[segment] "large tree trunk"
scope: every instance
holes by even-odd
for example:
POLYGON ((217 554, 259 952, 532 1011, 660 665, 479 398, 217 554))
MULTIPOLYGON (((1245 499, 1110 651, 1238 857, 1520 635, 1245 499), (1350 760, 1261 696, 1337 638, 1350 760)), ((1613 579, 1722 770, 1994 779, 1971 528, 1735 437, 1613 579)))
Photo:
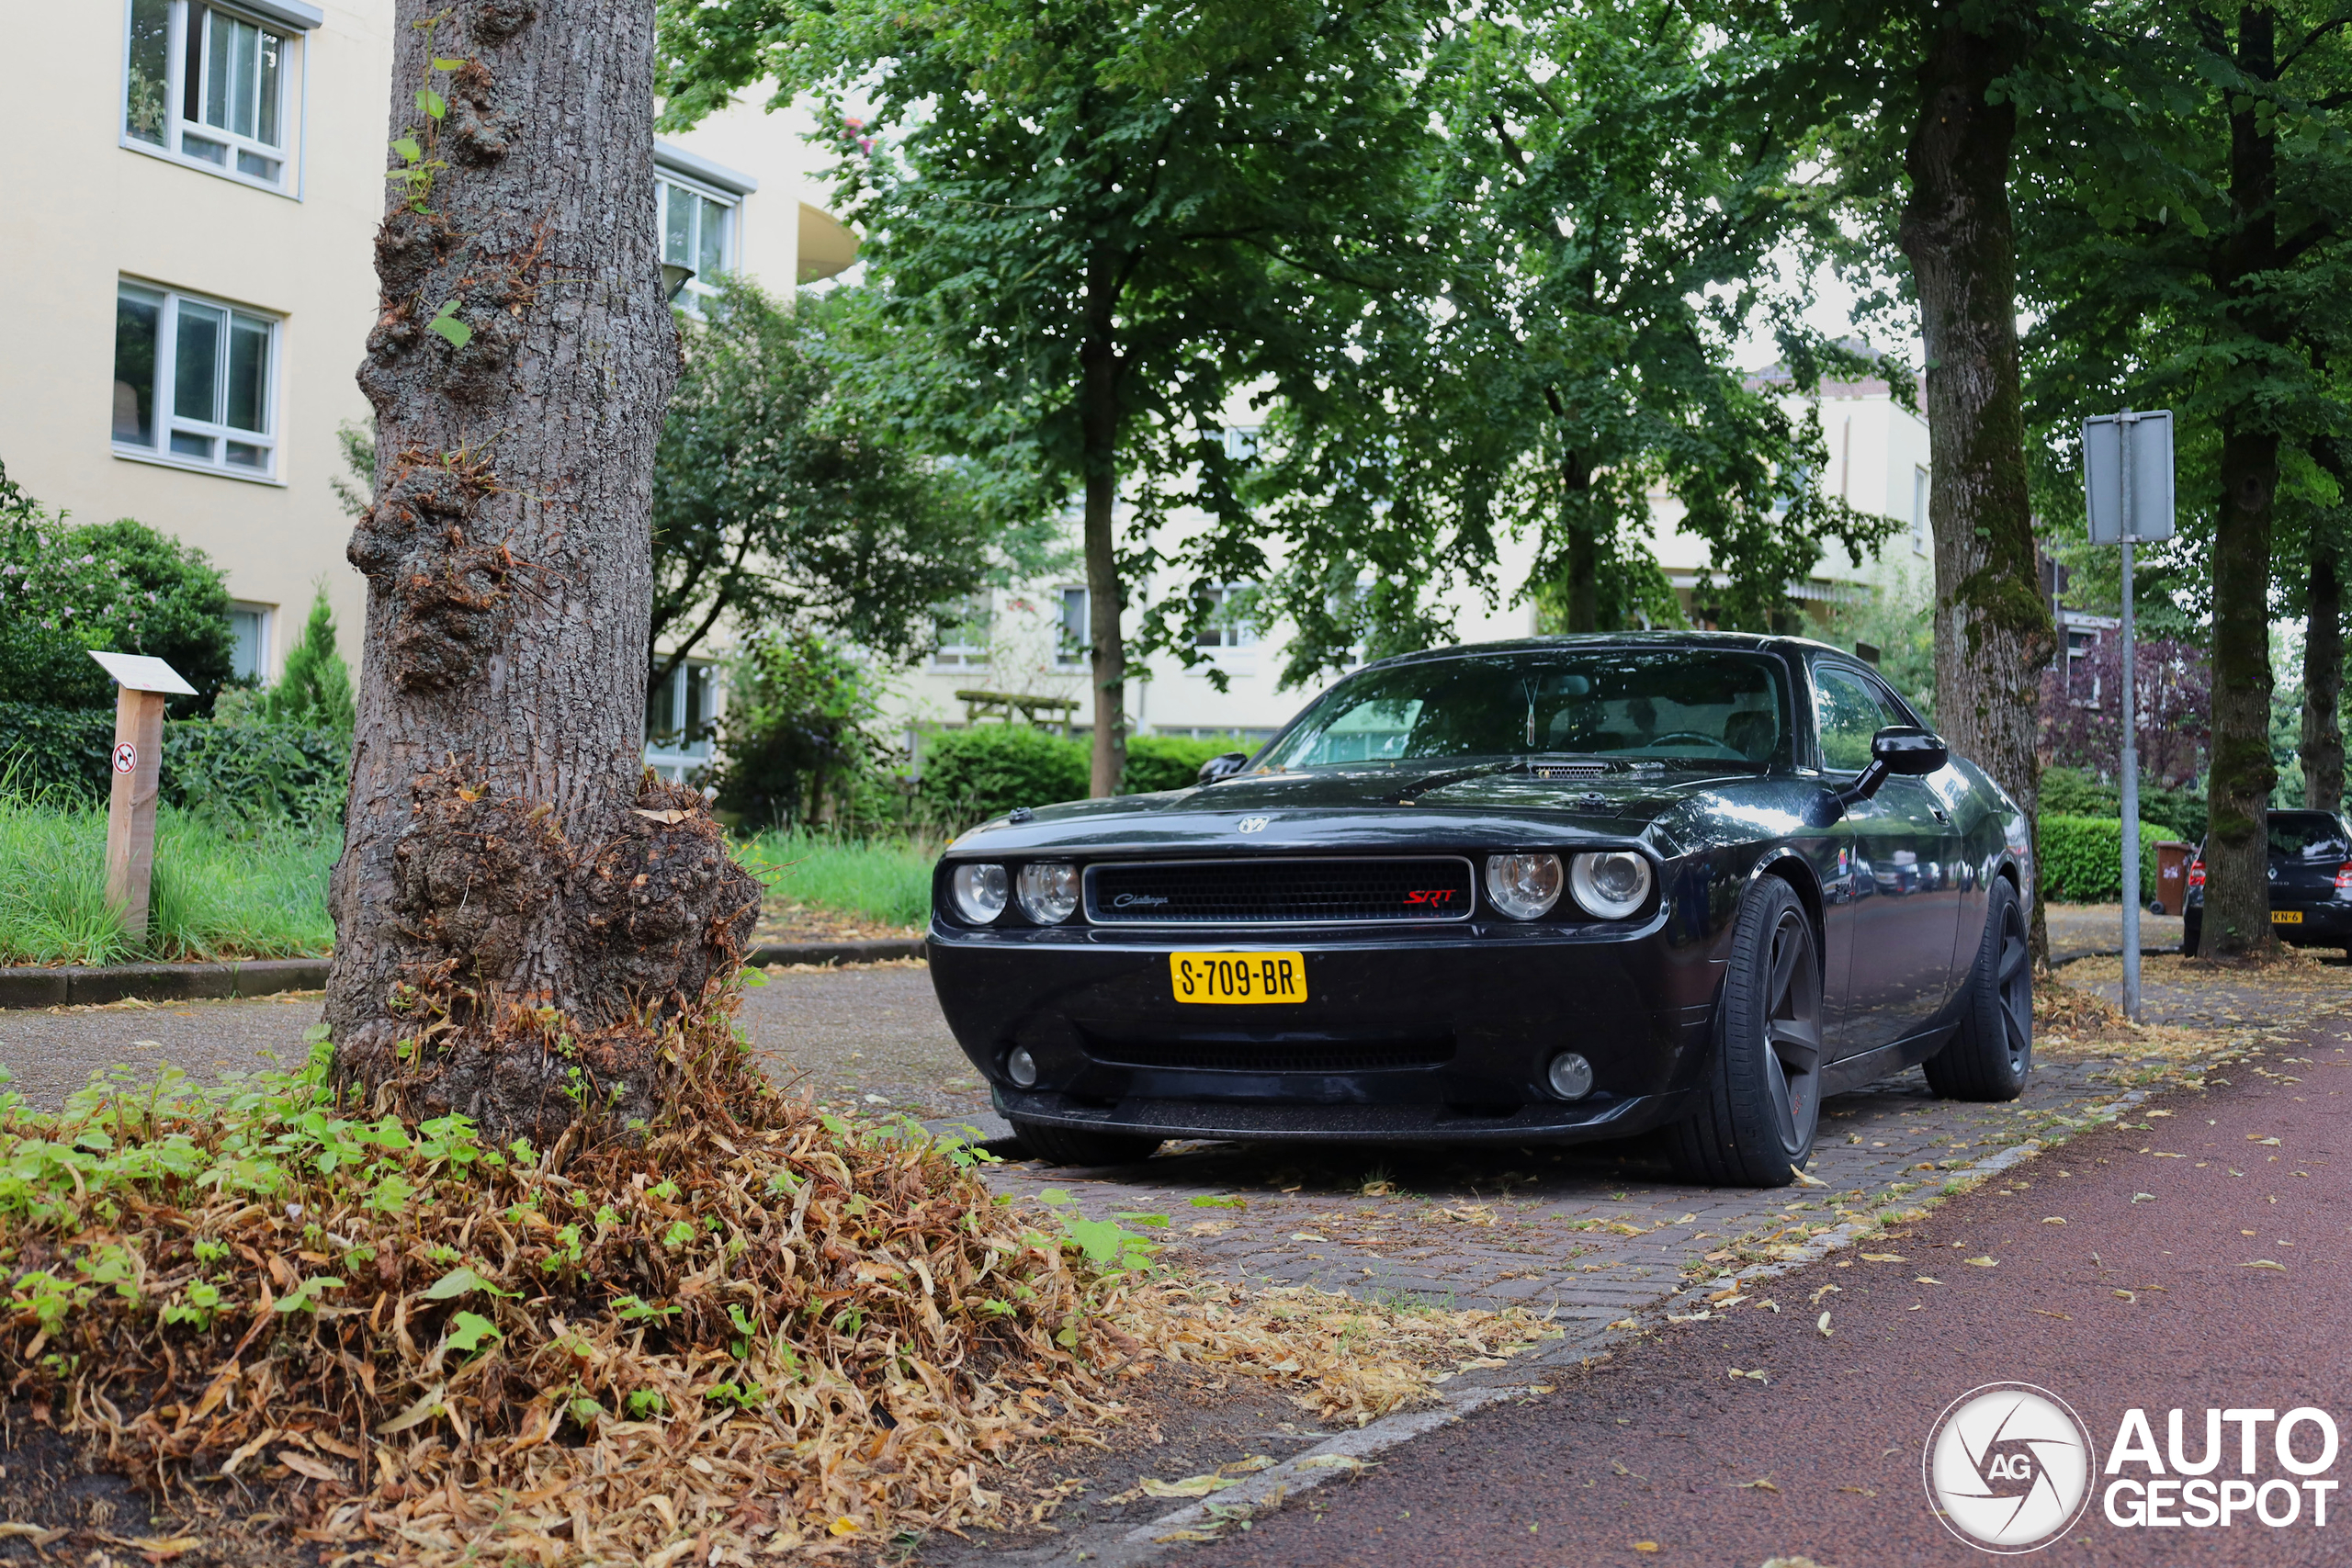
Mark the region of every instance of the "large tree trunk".
POLYGON ((1115 528, 1116 451, 1119 423, 1119 367, 1115 338, 1118 257, 1099 250, 1089 265, 1087 336, 1081 349, 1081 434, 1083 458, 1083 547, 1089 591, 1091 672, 1094 689, 1094 720, 1091 757, 1090 794, 1098 798, 1117 795, 1123 780, 1126 751, 1124 691, 1125 662, 1121 623, 1124 597, 1117 564, 1115 528))
MULTIPOLYGON (((2016 117, 2011 103, 1988 101, 1987 88, 2017 63, 2025 41, 2013 28, 1987 37, 1967 31, 1946 6, 1921 71, 1922 102, 1905 161, 1912 188, 1899 231, 1921 306, 1932 470, 1930 500, 1937 588, 1935 642, 1939 718, 1956 752, 1975 761, 2014 798, 2031 822, 2039 818, 2039 673, 2055 650, 2055 630, 2037 572, 2025 458, 2018 345, 2013 229, 2007 186, 2016 117)), ((2027 889, 2036 958, 2047 963, 2046 924, 2037 891, 2027 889)))
POLYGON ((2303 702, 2300 751, 2305 776, 2305 806, 2314 809, 2338 811, 2342 802, 2346 757, 2340 714, 2343 671, 2343 594, 2340 546, 2328 523, 2313 521, 2306 589, 2306 630, 2303 662, 2303 702))
POLYGON ((1565 603, 1569 633, 1588 633, 1600 631, 1599 597, 1600 548, 1591 513, 1590 471, 1578 454, 1571 452, 1562 461, 1563 497, 1561 511, 1566 547, 1565 603))
POLYGON ((653 8, 636 0, 400 0, 391 102, 395 162, 430 176, 396 181, 376 246, 382 300, 358 378, 378 413, 377 495, 348 546, 370 589, 345 844, 330 890, 338 935, 326 1006, 339 1077, 412 1114, 464 1111, 496 1136, 549 1137, 584 1111, 630 1120, 661 1114, 690 1075, 727 1070, 723 1016, 757 896, 693 792, 645 783, 641 731, 650 602, 650 505, 652 454, 678 352, 656 265, 651 126, 653 8))
MULTIPOLYGON (((2268 916, 2267 802, 2278 777, 2268 744, 2272 678, 2268 642, 2268 596, 2279 443, 2274 432, 2256 426, 2258 411, 2241 410, 2224 422, 2221 458, 2222 494, 2213 548, 2212 760, 2209 776, 2209 835, 2204 852, 2207 874, 2200 951, 2218 957, 2267 954, 2277 948, 2268 916)), ((2232 118, 2231 197, 2234 225, 2216 248, 2215 281, 2234 297, 2232 309, 2258 339, 2276 343, 2284 337, 2272 298, 2249 282, 2270 271, 2277 260, 2275 146, 2256 99, 2242 97, 2232 118)), ((2238 64, 2258 82, 2275 78, 2274 19, 2270 11, 2248 7, 2238 15, 2238 64)))

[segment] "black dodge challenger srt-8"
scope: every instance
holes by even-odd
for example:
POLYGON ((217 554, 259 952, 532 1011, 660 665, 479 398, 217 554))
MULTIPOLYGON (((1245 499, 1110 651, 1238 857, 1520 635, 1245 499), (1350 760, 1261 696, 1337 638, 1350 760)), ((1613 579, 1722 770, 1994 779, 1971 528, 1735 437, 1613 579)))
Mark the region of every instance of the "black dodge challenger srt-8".
POLYGON ((1663 633, 1547 638, 1429 651, 1376 662, 1338 682, 1256 753, 1215 759, 1192 789, 1014 810, 956 839, 935 869, 930 968, 948 1023, 1032 1154, 1066 1164, 1112 1164, 1146 1157, 1164 1139, 1556 1142, 1621 1137, 1661 1126, 1681 1173, 1707 1182, 1786 1185, 1811 1156, 1822 1098, 1921 1063, 1937 1093, 1976 1100, 2015 1098, 2030 1066, 2031 998, 2022 890, 2030 886, 2030 833, 2020 810, 1984 773, 1948 751, 1872 668, 1832 648, 1796 638, 1663 633))

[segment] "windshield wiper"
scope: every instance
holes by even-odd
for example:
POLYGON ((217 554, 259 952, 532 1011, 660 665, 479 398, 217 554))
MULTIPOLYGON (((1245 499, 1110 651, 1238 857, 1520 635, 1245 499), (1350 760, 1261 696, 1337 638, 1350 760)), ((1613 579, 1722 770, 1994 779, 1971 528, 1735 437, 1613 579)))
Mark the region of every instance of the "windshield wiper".
POLYGON ((1398 806, 1412 805, 1421 795, 1477 777, 1524 769, 1529 765, 1525 757, 1512 757, 1497 761, 1428 775, 1402 788, 1391 799, 1391 804, 1398 806))

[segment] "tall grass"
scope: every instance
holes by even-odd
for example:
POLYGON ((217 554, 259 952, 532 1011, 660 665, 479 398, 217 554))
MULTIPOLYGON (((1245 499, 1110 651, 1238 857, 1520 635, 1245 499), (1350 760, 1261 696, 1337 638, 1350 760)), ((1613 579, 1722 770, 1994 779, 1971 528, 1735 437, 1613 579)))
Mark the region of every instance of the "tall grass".
POLYGON ((232 835, 208 818, 167 807, 159 807, 148 938, 134 943, 104 897, 107 811, 51 795, 33 797, 0 791, 0 964, 109 964, 151 960, 210 960, 324 953, 334 935, 326 907, 327 874, 339 851, 340 833, 333 828, 272 828, 256 834, 232 835))
POLYGON ((860 914, 883 924, 919 926, 929 920, 932 870, 940 846, 922 840, 855 840, 797 829, 769 831, 737 848, 738 859, 776 895, 799 903, 860 914))

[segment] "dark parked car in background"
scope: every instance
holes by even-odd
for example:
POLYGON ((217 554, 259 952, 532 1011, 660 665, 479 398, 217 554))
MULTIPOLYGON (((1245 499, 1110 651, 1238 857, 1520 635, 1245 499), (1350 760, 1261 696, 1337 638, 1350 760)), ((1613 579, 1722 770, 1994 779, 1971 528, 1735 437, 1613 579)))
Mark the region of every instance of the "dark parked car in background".
MULTIPOLYGON (((2269 902, 2273 930, 2280 941, 2295 945, 2337 947, 2352 954, 2352 836, 2339 814, 2310 810, 2275 810, 2267 814, 2269 902)), ((2205 869, 2202 845, 2188 868, 2181 952, 2193 956, 2199 951, 2204 897, 2205 869)))
POLYGON ((1822 1099, 1921 1063, 1938 1093, 1988 1101, 2016 1097, 2031 1065, 2031 996, 2023 906, 2030 838, 2016 805, 1970 761, 1953 758, 1876 671, 1840 650, 1798 638, 1666 633, 1539 639, 1421 652, 1373 664, 1335 684, 1256 753, 1215 759, 1191 789, 1014 810, 953 840, 936 866, 929 966, 947 1021, 1031 1154, 1096 1166, 1145 1158, 1164 1139, 1551 1142, 1615 1138, 1662 1127, 1678 1169, 1693 1179, 1770 1186, 1790 1182, 1812 1155, 1822 1099))

